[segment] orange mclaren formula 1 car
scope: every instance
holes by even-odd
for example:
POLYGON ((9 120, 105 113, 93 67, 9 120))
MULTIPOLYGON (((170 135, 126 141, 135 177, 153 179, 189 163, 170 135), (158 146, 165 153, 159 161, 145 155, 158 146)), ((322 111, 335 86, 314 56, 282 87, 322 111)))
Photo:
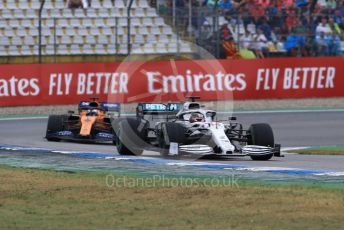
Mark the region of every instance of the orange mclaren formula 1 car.
POLYGON ((69 140, 71 141, 103 143, 113 143, 115 136, 111 123, 114 119, 118 119, 120 116, 120 103, 113 103, 97 102, 95 98, 90 101, 83 101, 79 103, 77 116, 73 111, 68 112, 68 114, 60 115, 49 115, 46 133, 46 140, 51 141, 69 140))

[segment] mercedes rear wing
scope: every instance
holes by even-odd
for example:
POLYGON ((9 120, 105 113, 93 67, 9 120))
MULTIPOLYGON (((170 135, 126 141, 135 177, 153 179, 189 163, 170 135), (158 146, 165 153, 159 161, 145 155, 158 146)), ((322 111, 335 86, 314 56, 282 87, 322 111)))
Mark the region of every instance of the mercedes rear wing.
POLYGON ((137 118, 138 117, 142 117, 145 115, 176 115, 180 109, 181 108, 181 104, 179 103, 139 103, 136 109, 137 118))

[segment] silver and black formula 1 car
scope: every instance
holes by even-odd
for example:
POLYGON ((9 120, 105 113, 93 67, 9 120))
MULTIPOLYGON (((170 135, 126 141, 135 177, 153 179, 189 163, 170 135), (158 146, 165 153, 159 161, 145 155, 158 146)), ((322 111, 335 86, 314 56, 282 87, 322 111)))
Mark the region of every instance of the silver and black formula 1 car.
POLYGON ((112 121, 112 124, 117 136, 115 140, 118 152, 123 155, 140 155, 145 150, 159 151, 163 156, 174 155, 192 155, 201 157, 208 156, 249 156, 254 160, 268 160, 273 156, 280 156, 280 145, 275 144, 273 132, 269 124, 264 123, 252 124, 247 130, 243 129, 243 125, 239 123, 235 122, 236 118, 231 116, 226 122, 218 122, 216 119, 216 111, 206 109, 199 103, 195 101, 200 97, 188 97, 192 100, 182 104, 178 103, 142 103, 138 104, 135 118, 128 117, 124 119, 112 121))
POLYGON ((81 101, 78 106, 78 114, 74 114, 74 111, 69 111, 68 114, 60 115, 49 115, 45 139, 49 141, 56 141, 65 140, 83 142, 108 143, 114 143, 115 135, 111 123, 120 117, 120 111, 121 107, 119 103, 115 103, 97 102, 97 98, 91 98, 91 101, 81 101))

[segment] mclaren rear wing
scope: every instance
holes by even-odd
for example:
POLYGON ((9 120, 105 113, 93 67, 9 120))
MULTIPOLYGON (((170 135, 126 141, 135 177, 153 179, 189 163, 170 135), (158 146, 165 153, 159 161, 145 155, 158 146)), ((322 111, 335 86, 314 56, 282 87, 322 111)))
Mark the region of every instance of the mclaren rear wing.
POLYGON ((101 109, 105 111, 109 111, 120 112, 121 110, 121 105, 120 103, 116 103, 100 102, 101 103, 96 102, 82 101, 79 104, 78 109, 88 109, 97 108, 101 109))
POLYGON ((104 109, 105 111, 120 112, 121 110, 121 104, 119 103, 113 103, 101 102, 100 105, 100 107, 104 109))
POLYGON ((78 109, 79 111, 83 109, 100 109, 108 113, 110 113, 117 112, 118 114, 119 115, 121 111, 121 104, 119 103, 99 102, 101 103, 96 102, 82 101, 81 101, 78 106, 78 109))

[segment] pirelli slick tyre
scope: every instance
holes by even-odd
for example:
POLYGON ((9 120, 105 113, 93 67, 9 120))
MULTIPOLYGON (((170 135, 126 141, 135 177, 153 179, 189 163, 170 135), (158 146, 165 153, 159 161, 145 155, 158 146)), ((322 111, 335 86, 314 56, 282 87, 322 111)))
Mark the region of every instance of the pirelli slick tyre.
POLYGON ((162 156, 167 156, 169 152, 170 145, 171 141, 179 144, 183 144, 185 141, 185 135, 186 129, 182 124, 178 123, 167 122, 167 123, 162 124, 161 131, 159 138, 159 140, 160 152, 162 156))
POLYGON ((46 139, 49 141, 60 141, 60 140, 56 135, 57 132, 62 131, 64 127, 64 123, 66 120, 67 119, 65 115, 51 115, 48 117, 48 121, 46 133, 46 139))
POLYGON ((132 118, 124 119, 113 125, 116 135, 116 142, 115 140, 117 150, 120 155, 141 155, 147 143, 145 142, 147 131, 149 124, 145 121, 141 119, 132 118))
MULTIPOLYGON (((274 148, 274 135, 272 129, 270 125, 265 123, 259 123, 257 124, 252 124, 249 129, 250 136, 248 144, 255 145, 265 146, 274 148)), ((251 160, 256 160, 263 161, 271 159, 273 155, 273 154, 274 153, 260 156, 251 156, 251 160)))

